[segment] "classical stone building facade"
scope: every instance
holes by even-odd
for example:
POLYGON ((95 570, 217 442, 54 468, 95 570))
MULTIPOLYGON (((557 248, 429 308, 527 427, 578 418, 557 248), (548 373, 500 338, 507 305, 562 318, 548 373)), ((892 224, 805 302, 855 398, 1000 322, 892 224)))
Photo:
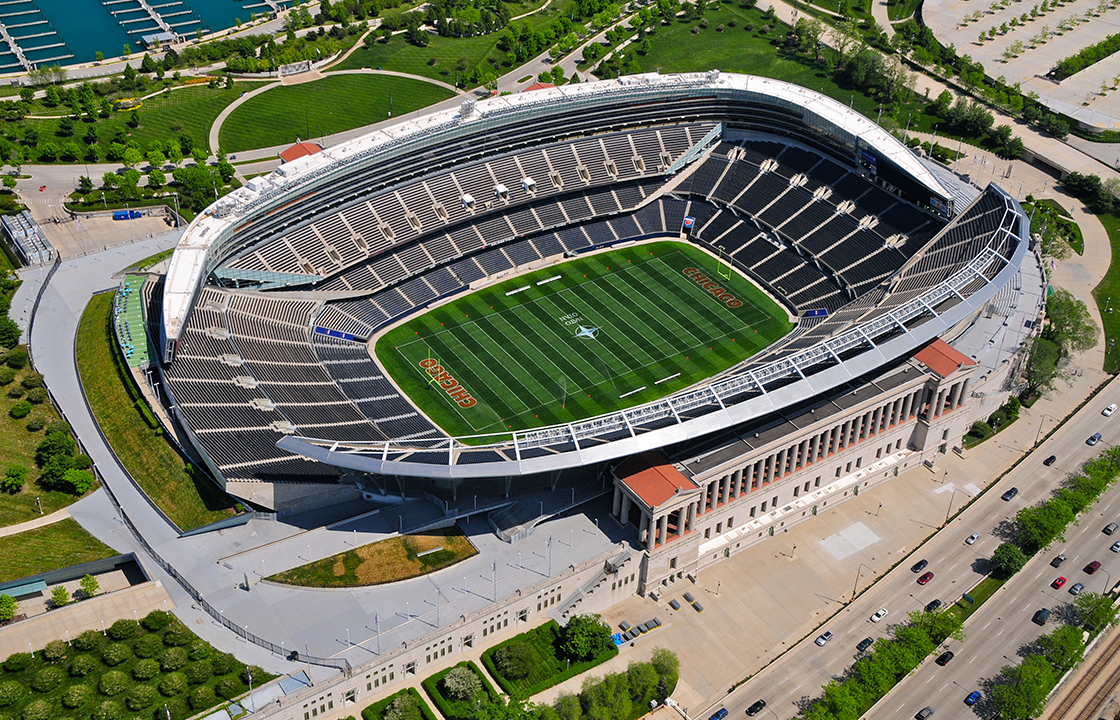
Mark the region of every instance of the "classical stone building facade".
POLYGON ((973 421, 968 402, 976 364, 941 340, 935 340, 906 360, 868 378, 862 378, 796 408, 736 428, 701 445, 678 450, 671 458, 656 450, 626 459, 614 469, 613 516, 636 529, 638 544, 645 551, 637 592, 653 592, 716 562, 877 483, 928 461, 958 443, 973 421))

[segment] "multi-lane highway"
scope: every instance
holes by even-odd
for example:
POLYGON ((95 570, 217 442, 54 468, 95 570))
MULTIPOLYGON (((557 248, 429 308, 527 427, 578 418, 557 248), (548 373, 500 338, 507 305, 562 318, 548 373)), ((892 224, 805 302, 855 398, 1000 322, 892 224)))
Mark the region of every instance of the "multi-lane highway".
MULTIPOLYGON (((878 639, 887 635, 889 627, 936 598, 949 605, 984 577, 986 560, 1002 540, 993 534, 1022 508, 1046 499, 1069 473, 1120 439, 1120 413, 1111 418, 1102 417, 1101 410, 1111 402, 1120 402, 1120 385, 1111 385, 967 510, 816 633, 743 685, 723 702, 730 715, 743 715, 747 707, 762 697, 767 703, 764 715, 782 720, 796 716, 807 699, 818 697, 824 684, 841 675, 859 656, 856 645, 866 637, 878 639), (823 631, 832 631, 833 638, 821 647, 813 641, 823 631), (879 624, 869 619, 882 606, 890 612, 879 624), (1086 439, 1098 431, 1104 438, 1094 447, 1087 446, 1086 439), (919 573, 911 572, 912 565, 922 558, 929 562, 919 573), (918 577, 927 571, 935 574, 926 585, 918 585, 918 577), (1000 496, 1014 486, 1019 493, 1008 502, 1000 496), (973 545, 964 542, 974 531, 983 534, 973 545), (1053 453, 1058 459, 1047 467, 1042 460, 1053 453)), ((1120 522, 1120 486, 1115 486, 1065 533, 1065 540, 1038 555, 967 620, 964 643, 950 640, 937 651, 952 650, 956 655, 945 667, 934 664, 934 654, 864 717, 888 719, 912 717, 927 705, 951 717, 985 716, 989 709, 985 701, 971 709, 963 704, 966 696, 997 675, 1003 666, 1020 662, 1019 651, 1067 617, 1072 597, 1068 591, 1076 582, 1084 583, 1086 591, 1102 592, 1120 580, 1120 554, 1108 550, 1120 535, 1105 536, 1101 531, 1110 521, 1120 522), (1043 606, 1054 611, 1045 628, 1032 623, 1032 615, 1043 606), (1103 565, 1094 575, 1085 574, 1084 567, 1095 559, 1103 565), (1069 558, 1058 568, 1051 567, 1050 561, 1061 552, 1069 558), (1051 584, 1059 575, 1068 578, 1062 589, 1052 589, 1051 584)), ((962 504, 990 479, 948 476, 957 496, 953 508, 962 504)), ((925 519, 933 526, 945 522, 943 517, 925 519)))

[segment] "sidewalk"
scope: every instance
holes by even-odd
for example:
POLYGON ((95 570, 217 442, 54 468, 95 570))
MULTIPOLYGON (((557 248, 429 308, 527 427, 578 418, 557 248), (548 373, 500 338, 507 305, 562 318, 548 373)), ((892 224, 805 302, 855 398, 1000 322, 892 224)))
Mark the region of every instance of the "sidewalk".
POLYGON ((70 517, 69 508, 63 508, 56 511, 51 514, 21 523, 5 527, 0 527, 0 537, 13 535, 55 523, 70 517))

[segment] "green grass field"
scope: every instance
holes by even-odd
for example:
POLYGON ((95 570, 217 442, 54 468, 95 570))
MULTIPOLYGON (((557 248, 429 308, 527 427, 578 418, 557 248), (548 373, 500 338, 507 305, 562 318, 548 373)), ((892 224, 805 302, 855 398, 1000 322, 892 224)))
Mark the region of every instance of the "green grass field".
POLYGON ((489 287, 430 311, 388 332, 376 345, 378 358, 405 392, 436 422, 453 435, 498 433, 578 420, 657 399, 718 373, 765 348, 793 329, 786 313, 750 281, 732 272, 728 280, 717 276, 717 260, 685 242, 661 242, 628 247, 546 268, 489 287), (423 367, 437 362, 477 401, 467 408, 430 381, 431 376, 423 367), (735 299, 722 301, 684 274, 693 267, 716 279, 735 299))
POLYGON ((115 551, 95 538, 81 527, 75 520, 68 518, 56 523, 0 538, 0 555, 6 559, 0 565, 0 582, 5 582, 115 555, 115 551))
POLYGON ((356 128, 387 119, 391 104, 394 118, 452 97, 451 92, 433 84, 413 79, 379 75, 329 75, 325 78, 309 83, 275 88, 252 98, 234 110, 221 126, 219 136, 222 149, 228 153, 295 142, 297 138, 307 140, 356 128))
POLYGON ((1102 340, 1106 349, 1106 357, 1104 365, 1105 372, 1114 373, 1120 371, 1120 346, 1109 349, 1109 342, 1120 336, 1120 313, 1107 313, 1105 308, 1110 307, 1110 299, 1120 299, 1120 217, 1111 213, 1097 216, 1108 234, 1112 252, 1112 259, 1107 273, 1093 292, 1102 319, 1104 336, 1102 340))

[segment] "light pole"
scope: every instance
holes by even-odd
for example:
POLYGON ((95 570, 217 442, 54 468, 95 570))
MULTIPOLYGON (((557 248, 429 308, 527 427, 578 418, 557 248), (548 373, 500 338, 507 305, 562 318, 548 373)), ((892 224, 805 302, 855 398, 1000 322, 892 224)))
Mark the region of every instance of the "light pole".
POLYGON ((1054 419, 1054 418, 1045 413, 1044 413, 1040 419, 1040 422, 1038 430, 1036 433, 1036 439, 1033 446, 1034 448, 1038 447, 1041 432, 1043 428, 1044 422, 1047 417, 1054 419))
POLYGON ((880 512, 882 507, 882 502, 879 502, 876 514, 876 517, 879 517, 880 512))
MULTIPOLYGON (((950 498, 949 506, 947 509, 945 521, 942 526, 943 527, 947 524, 949 519, 954 498, 959 489, 954 488, 953 493, 950 498)), ((971 498, 972 496, 967 493, 960 491, 963 494, 971 498)))
POLYGON ((861 576, 860 570, 865 567, 870 570, 874 571, 874 569, 860 561, 853 586, 852 600, 848 602, 853 602, 856 596, 858 585, 858 581, 861 576))
POLYGON ((796 543, 794 542, 792 546, 791 556, 791 560, 795 559, 796 551, 796 543))

